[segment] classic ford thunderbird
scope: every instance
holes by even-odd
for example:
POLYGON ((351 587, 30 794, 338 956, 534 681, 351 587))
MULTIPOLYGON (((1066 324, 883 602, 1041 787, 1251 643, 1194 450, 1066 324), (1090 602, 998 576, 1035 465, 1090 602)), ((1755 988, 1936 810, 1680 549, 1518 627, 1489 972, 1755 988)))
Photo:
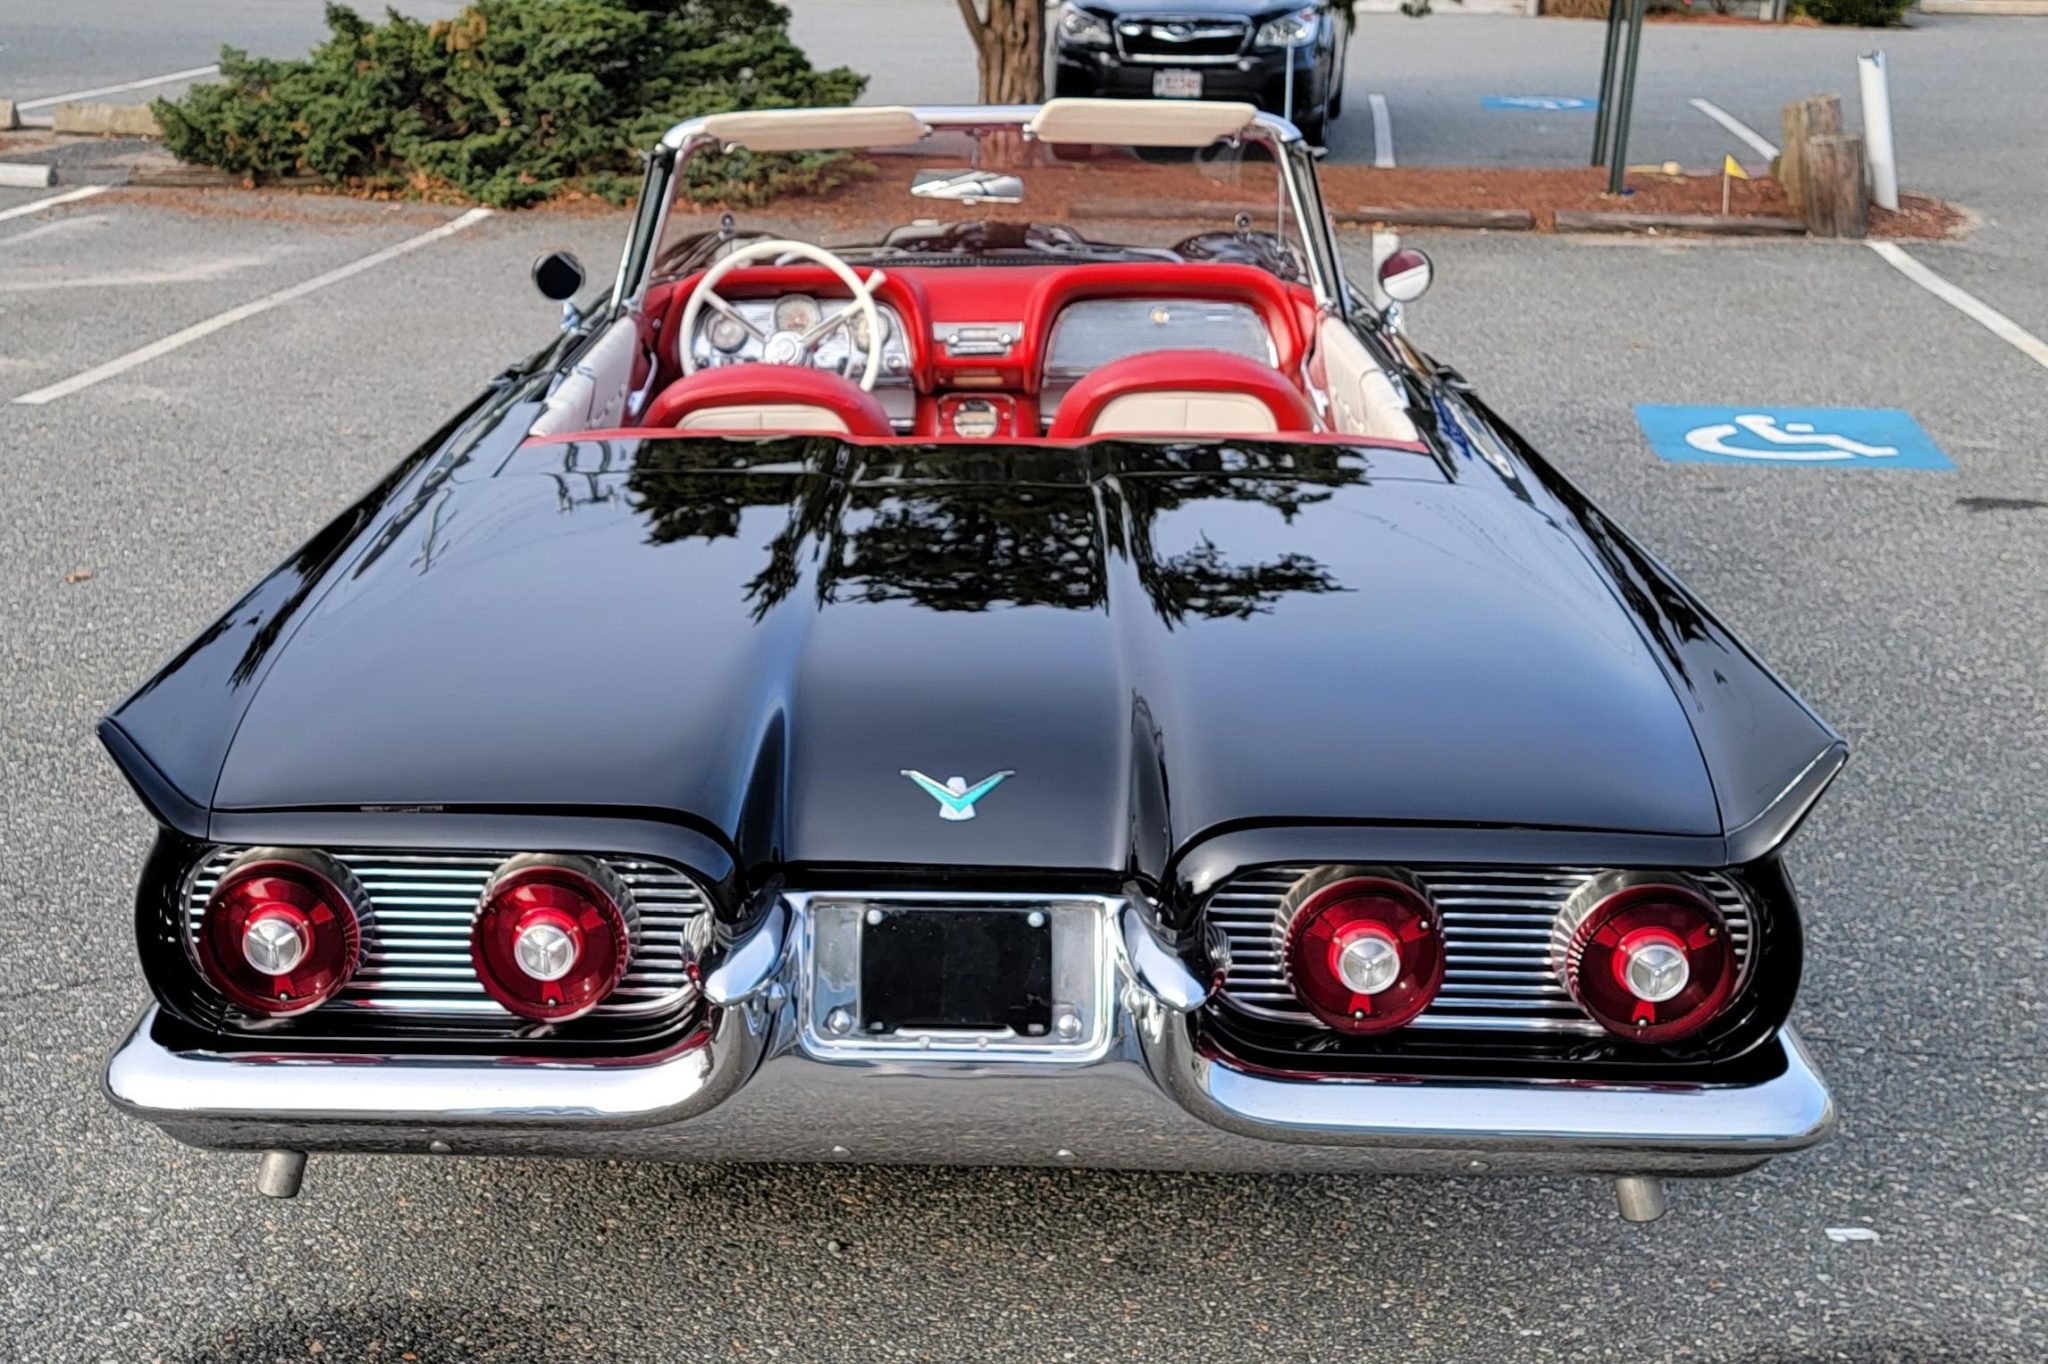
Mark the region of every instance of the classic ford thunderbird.
POLYGON ((1568 1172, 1614 1179, 1624 1217, 1657 1217, 1667 1177, 1737 1174, 1824 1136, 1831 1099, 1789 1025, 1803 943, 1784 845, 1845 760, 1845 745, 1656 560, 1408 335, 1403 312, 1431 273, 1421 253, 1334 228, 1293 125, 1242 103, 1056 100, 1041 107, 876 108, 719 114, 678 125, 656 149, 618 275, 593 302, 566 254, 535 267, 565 326, 227 611, 103 722, 102 738, 160 829, 141 879, 136 926, 152 1002, 108 1067, 113 1103, 190 1144, 260 1153, 259 1189, 290 1196, 312 1151, 1436 1173, 1568 1172), (746 222, 703 202, 709 187, 796 167, 827 189, 746 222))

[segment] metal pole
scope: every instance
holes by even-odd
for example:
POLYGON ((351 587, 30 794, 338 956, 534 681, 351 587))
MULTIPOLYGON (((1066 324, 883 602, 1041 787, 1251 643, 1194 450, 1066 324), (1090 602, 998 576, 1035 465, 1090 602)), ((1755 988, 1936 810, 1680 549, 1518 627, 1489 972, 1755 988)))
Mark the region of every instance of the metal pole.
POLYGON ((1609 165, 1609 193, 1619 195, 1624 191, 1628 143, 1643 23, 1645 0, 1629 0, 1629 34, 1621 72, 1620 91, 1614 116, 1614 134, 1609 165))
POLYGON ((1611 90, 1619 47, 1624 10, 1627 0, 1609 0, 1602 71, 1599 82, 1598 101, 1596 108, 1596 129, 1591 161, 1593 167, 1605 164, 1611 114, 1614 103, 1611 90))
POLYGON ((1858 57, 1859 83, 1872 196, 1876 203, 1895 213, 1899 207, 1897 173, 1886 58, 1882 49, 1858 57))

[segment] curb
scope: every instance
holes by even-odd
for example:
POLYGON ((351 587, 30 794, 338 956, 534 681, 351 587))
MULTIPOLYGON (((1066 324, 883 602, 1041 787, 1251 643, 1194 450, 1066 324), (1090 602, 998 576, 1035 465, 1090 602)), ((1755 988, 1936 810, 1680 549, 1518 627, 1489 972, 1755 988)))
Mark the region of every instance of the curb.
POLYGON ((78 135, 106 135, 159 138, 163 133, 148 105, 118 105, 95 102, 72 102, 55 105, 52 127, 55 133, 78 135))
POLYGON ((1726 218, 1708 215, 1633 213, 1596 211, 1558 210, 1555 214, 1556 232, 1633 233, 1657 231, 1703 235, 1740 236, 1767 236, 1806 235, 1806 224, 1794 219, 1777 217, 1726 218))
POLYGON ((56 183, 55 167, 48 164, 17 162, 0 162, 0 188, 46 188, 56 183))
POLYGON ((11 131, 20 127, 15 102, 10 99, 0 99, 0 132, 11 131))
MULTIPOLYGON (((155 188, 248 189, 253 187, 242 175, 206 167, 179 163, 159 166, 139 165, 126 171, 124 183, 132 187, 155 188)), ((324 186, 330 183, 312 173, 294 173, 263 180, 261 188, 301 189, 324 186)))
POLYGON ((1537 220, 1532 212, 1519 209, 1475 209, 1369 208, 1336 212, 1331 216, 1340 224, 1363 226, 1376 225, 1524 231, 1534 230, 1537 220))

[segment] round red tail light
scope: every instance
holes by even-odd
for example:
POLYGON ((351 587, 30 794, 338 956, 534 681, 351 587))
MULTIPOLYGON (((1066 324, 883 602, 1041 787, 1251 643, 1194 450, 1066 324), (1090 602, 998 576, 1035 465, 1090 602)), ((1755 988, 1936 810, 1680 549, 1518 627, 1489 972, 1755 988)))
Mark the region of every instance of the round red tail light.
POLYGON ((1357 1035, 1385 1034, 1410 1022, 1433 1001, 1442 983, 1446 956, 1441 918, 1422 890, 1393 874, 1348 868, 1326 868, 1304 878, 1290 890, 1281 908, 1289 915, 1284 956, 1293 988, 1306 1007, 1331 1028, 1357 1035))
POLYGON ((1699 1032, 1727 1005, 1737 983, 1738 967, 1722 912, 1704 892, 1675 881, 1613 875, 1597 879, 1575 895, 1560 916, 1554 933, 1561 950, 1560 975, 1573 998, 1592 1018, 1617 1036, 1646 1043, 1674 1042, 1699 1032))
POLYGON ((331 999, 347 982, 358 966, 369 923, 369 901, 355 877, 336 860, 318 852, 258 847, 237 859, 222 875, 206 906, 197 943, 198 960, 208 981, 228 1000, 247 1011, 275 1017, 303 1013, 331 999))
POLYGON ((500 1005, 517 1016, 543 1022, 564 1022, 584 1015, 603 1001, 624 977, 638 938, 638 919, 628 890, 605 866, 590 859, 527 854, 501 865, 487 886, 471 932, 471 958, 482 987, 500 1005))

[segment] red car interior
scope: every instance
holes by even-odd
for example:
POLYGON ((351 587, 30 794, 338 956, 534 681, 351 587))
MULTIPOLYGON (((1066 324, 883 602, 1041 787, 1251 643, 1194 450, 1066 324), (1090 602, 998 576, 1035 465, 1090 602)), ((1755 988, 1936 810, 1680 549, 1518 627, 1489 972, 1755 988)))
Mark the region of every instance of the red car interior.
POLYGON ((1271 413, 1278 433, 1314 432, 1315 412, 1300 388, 1274 368, 1236 355, 1213 351, 1175 350, 1141 353, 1100 367, 1070 389, 1047 433, 1049 439, 1077 439, 1094 433, 1098 420, 1112 404, 1126 398, 1169 391, 1244 395, 1258 400, 1271 413))
POLYGON ((677 428, 693 413, 717 409, 782 405, 801 405, 829 410, 852 435, 885 438, 895 434, 888 415, 879 402, 857 384, 839 375, 811 369, 759 364, 705 369, 669 384, 651 403, 641 423, 649 429, 677 428))
MULTIPOLYGON (((1045 266, 923 266, 857 267, 864 281, 882 275, 874 296, 899 314, 911 364, 907 379, 917 397, 914 435, 935 439, 952 435, 951 416, 964 402, 995 409, 996 436, 1009 440, 1040 439, 1046 349, 1062 310, 1079 301, 1099 299, 1193 299, 1236 303, 1255 310, 1271 335, 1276 361, 1272 367, 1220 351, 1181 350, 1144 353, 1104 366, 1069 392, 1048 439, 1078 437, 1118 397, 1169 389, 1244 394, 1266 404, 1283 432, 1314 432, 1319 428, 1302 380, 1315 334, 1316 311, 1311 291, 1248 265, 1147 261, 1045 266), (937 340, 962 324, 1015 328, 1013 344, 999 354, 956 355, 937 340)), ((691 413, 729 405, 789 403, 825 407, 855 436, 893 436, 881 406, 847 380, 817 370, 762 364, 726 365, 684 378, 680 323, 700 273, 650 289, 640 314, 642 344, 652 358, 654 400, 637 425, 646 429, 673 429, 691 413)), ((722 280, 719 293, 730 299, 765 298, 801 291, 829 302, 847 297, 845 288, 829 271, 811 264, 742 268, 722 280)))

